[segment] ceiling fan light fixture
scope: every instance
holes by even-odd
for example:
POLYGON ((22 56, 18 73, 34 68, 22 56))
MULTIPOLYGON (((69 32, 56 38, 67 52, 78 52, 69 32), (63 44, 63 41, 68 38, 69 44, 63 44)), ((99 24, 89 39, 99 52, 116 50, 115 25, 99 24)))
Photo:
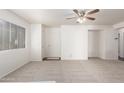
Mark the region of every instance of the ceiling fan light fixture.
POLYGON ((87 19, 85 18, 78 18, 77 21, 78 23, 82 23, 87 19))
POLYGON ((90 11, 82 10, 74 9, 73 11, 76 15, 74 17, 68 18, 66 19, 70 19, 77 18, 76 22, 77 20, 77 23, 84 23, 87 19, 93 21, 97 18, 95 18, 88 15, 94 14, 100 11, 98 10, 100 9, 95 9, 90 11))
POLYGON ((86 18, 85 17, 81 20, 86 21, 86 18))
POLYGON ((78 17, 77 22, 79 22, 80 24, 81 19, 79 18, 78 17))

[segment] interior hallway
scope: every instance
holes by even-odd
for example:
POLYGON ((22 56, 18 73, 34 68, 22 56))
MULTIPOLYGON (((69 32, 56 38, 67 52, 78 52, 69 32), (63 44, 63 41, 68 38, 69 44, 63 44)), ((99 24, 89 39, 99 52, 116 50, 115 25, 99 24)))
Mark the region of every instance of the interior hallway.
POLYGON ((118 82, 123 83, 124 81, 124 62, 122 61, 118 61, 94 59, 90 59, 87 61, 53 61, 35 62, 31 62, 27 64, 15 71, 6 76, 0 80, 2 82, 50 82, 73 83, 81 83, 86 82, 90 83, 94 82, 95 83, 99 82, 101 83, 106 82, 106 83, 110 82, 114 83, 118 82))

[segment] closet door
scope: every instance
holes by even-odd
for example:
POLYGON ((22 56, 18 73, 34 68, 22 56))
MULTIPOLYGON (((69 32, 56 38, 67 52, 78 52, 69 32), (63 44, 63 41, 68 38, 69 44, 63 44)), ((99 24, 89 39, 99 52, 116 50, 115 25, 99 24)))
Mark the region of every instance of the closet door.
POLYGON ((60 32, 59 28, 50 28, 52 29, 47 29, 46 34, 46 57, 60 57, 60 32))

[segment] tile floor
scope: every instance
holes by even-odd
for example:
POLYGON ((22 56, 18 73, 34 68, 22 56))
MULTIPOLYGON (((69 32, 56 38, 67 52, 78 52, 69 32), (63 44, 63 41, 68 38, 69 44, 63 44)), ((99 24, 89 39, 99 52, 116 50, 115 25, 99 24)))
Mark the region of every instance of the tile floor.
POLYGON ((87 61, 51 61, 35 62, 31 62, 23 66, 15 71, 4 77, 0 80, 0 82, 49 82, 66 83, 124 83, 124 62, 122 61, 103 60, 98 59, 90 59, 87 61))

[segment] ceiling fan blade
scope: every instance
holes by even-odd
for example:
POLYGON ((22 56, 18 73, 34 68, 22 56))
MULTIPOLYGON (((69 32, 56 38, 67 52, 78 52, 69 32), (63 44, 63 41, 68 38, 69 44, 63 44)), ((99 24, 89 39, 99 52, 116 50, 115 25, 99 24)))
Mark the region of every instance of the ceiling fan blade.
POLYGON ((95 18, 91 17, 85 17, 90 20, 95 20, 95 18))
POLYGON ((69 18, 65 18, 68 19, 72 19, 77 17, 71 17, 69 18))
POLYGON ((80 16, 79 11, 76 9, 73 10, 75 14, 76 13, 79 17, 80 16))
POLYGON ((95 9, 95 10, 90 11, 86 14, 93 14, 99 12, 99 9, 95 9))

